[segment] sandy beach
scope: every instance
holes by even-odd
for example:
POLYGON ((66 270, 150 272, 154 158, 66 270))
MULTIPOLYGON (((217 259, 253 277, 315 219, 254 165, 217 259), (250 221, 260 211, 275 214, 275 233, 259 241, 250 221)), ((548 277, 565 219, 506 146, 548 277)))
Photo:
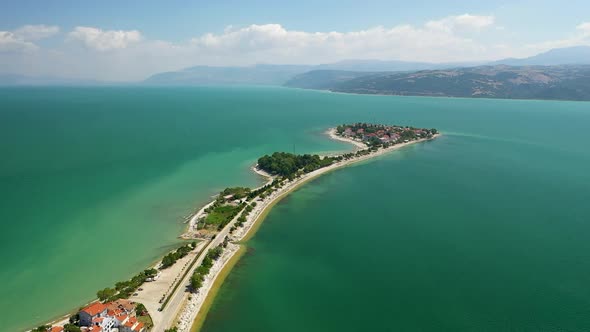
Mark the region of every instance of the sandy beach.
POLYGON ((345 138, 336 134, 336 128, 330 128, 330 129, 326 131, 326 133, 331 139, 341 141, 348 143, 353 144, 355 147, 353 151, 357 152, 355 151, 361 150, 367 148, 367 146, 365 143, 352 139, 345 138))
MULTIPOLYGON (((199 210, 189 219, 188 219, 186 231, 181 235, 180 234, 180 238, 185 239, 194 239, 198 230, 197 227, 197 223, 200 218, 206 215, 205 210, 214 204, 215 200, 214 200, 204 206, 199 210)), ((251 170, 256 173, 268 180, 264 184, 254 189, 258 189, 273 182, 274 177, 266 172, 257 168, 257 165, 251 167, 251 170)))
MULTIPOLYGON (((237 215, 207 244, 201 242, 196 249, 169 269, 163 271, 161 278, 156 282, 143 284, 143 291, 131 299, 145 304, 152 316, 154 324, 152 331, 161 332, 173 326, 177 326, 178 331, 188 331, 198 329, 200 324, 193 327, 195 320, 202 323, 205 317, 196 318, 200 313, 205 316, 213 300, 207 297, 214 296, 215 291, 211 292, 219 275, 227 275, 234 264, 228 264, 239 251, 241 246, 239 242, 246 240, 253 235, 266 215, 278 201, 303 184, 328 172, 388 153, 416 143, 434 139, 440 135, 440 133, 429 139, 422 139, 396 145, 365 155, 337 162, 331 165, 305 174, 293 180, 284 182, 282 186, 263 199, 259 198, 255 199, 256 205, 249 214, 242 226, 231 232, 242 212, 237 215), (196 268, 200 265, 205 254, 208 250, 220 245, 227 235, 230 242, 220 258, 214 264, 197 293, 187 292, 190 281, 190 277, 196 268), (170 301, 163 311, 157 311, 160 306, 159 300, 163 294, 170 294, 170 301), (193 260, 195 264, 188 268, 193 260), (173 291, 175 284, 179 286, 173 291)), ((216 201, 212 201, 204 206, 189 219, 186 231, 180 237, 184 239, 194 239, 197 235, 197 221, 206 214, 205 210, 216 201)), ((355 145, 352 152, 367 148, 364 143, 336 135, 336 131, 334 127, 325 133, 331 138, 355 145)), ((275 178, 253 165, 252 170, 268 180, 259 188, 271 183, 275 178)), ((60 318, 60 325, 66 321, 68 316, 60 318)))
POLYGON ((201 287, 197 293, 189 295, 178 315, 177 323, 177 328, 179 332, 184 331, 190 331, 191 327, 203 305, 209 293, 212 288, 217 277, 236 252, 238 251, 240 246, 236 244, 228 243, 221 256, 212 266, 209 274, 205 278, 201 287))
MULTIPOLYGON (((439 133, 432 138, 428 139, 423 139, 395 145, 370 154, 335 163, 327 167, 322 168, 306 174, 292 181, 288 181, 280 188, 264 199, 260 199, 254 200, 257 204, 251 212, 243 226, 235 230, 230 237, 233 241, 242 241, 247 237, 255 224, 260 222, 264 213, 278 201, 295 189, 306 182, 328 172, 388 153, 410 145, 434 139, 440 136, 439 133)), ((338 140, 350 143, 354 145, 358 148, 362 147, 367 148, 364 143, 338 136, 336 136, 334 127, 326 133, 332 138, 338 138, 338 140)))
MULTIPOLYGON (((313 171, 291 181, 285 182, 282 187, 263 199, 256 198, 256 205, 250 213, 241 227, 237 228, 233 233, 229 234, 228 230, 235 225, 237 219, 241 214, 237 216, 220 232, 224 237, 226 233, 232 242, 224 252, 221 259, 216 262, 208 275, 202 288, 195 294, 189 295, 190 299, 185 302, 177 316, 178 331, 189 331, 199 312, 206 314, 208 308, 204 308, 210 290, 217 277, 241 246, 237 243, 246 239, 253 234, 273 205, 294 190, 306 182, 318 177, 323 174, 344 167, 388 153, 410 145, 431 140, 441 135, 437 134, 428 139, 421 139, 388 147, 373 153, 338 162, 326 167, 313 171)), ((326 132, 331 138, 353 144, 356 150, 367 148, 364 143, 336 135, 335 127, 326 132)), ((270 183, 273 179, 270 175, 253 167, 253 171, 268 178, 270 183)), ((187 233, 182 236, 192 237, 190 230, 195 226, 191 224, 187 233)), ((197 220, 200 215, 198 212, 191 220, 197 220)), ((197 330, 200 325, 195 326, 197 330)))

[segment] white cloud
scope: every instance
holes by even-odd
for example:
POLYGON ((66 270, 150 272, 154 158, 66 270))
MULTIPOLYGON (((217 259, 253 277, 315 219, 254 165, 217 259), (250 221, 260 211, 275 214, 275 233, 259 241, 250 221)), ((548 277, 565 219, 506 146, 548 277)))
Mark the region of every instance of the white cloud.
POLYGON ((494 17, 467 15, 454 16, 435 21, 430 21, 421 27, 409 25, 400 25, 389 28, 380 26, 364 30, 349 32, 309 32, 288 30, 279 24, 251 25, 240 29, 227 28, 220 34, 209 33, 192 39, 191 44, 204 56, 215 54, 219 56, 235 55, 243 59, 254 54, 263 61, 275 62, 280 59, 298 63, 328 61, 346 58, 372 58, 429 61, 458 61, 480 59, 487 56, 487 48, 473 40, 462 36, 460 31, 469 28, 477 30, 493 24, 494 17))
POLYGON ((38 40, 50 37, 58 33, 60 30, 58 26, 36 25, 26 25, 14 31, 15 35, 24 40, 38 40))
POLYGON ((78 40, 84 43, 89 48, 101 51, 105 51, 115 49, 125 49, 128 45, 142 41, 142 36, 140 32, 136 30, 122 31, 124 30, 103 30, 91 27, 81 27, 79 26, 69 33, 70 39, 78 40))
POLYGON ((551 49, 568 47, 577 46, 590 45, 590 22, 585 22, 578 25, 575 32, 569 36, 565 38, 556 40, 547 41, 539 43, 525 45, 525 50, 526 48, 528 54, 534 54, 547 51, 551 49))
POLYGON ((462 14, 464 15, 452 16, 447 17, 437 20, 428 21, 425 25, 427 28, 435 30, 441 30, 449 32, 456 31, 463 31, 472 30, 478 31, 485 28, 489 27, 493 25, 495 21, 495 16, 484 16, 480 15, 462 14))
POLYGON ((88 77, 110 80, 133 80, 142 79, 156 72, 173 70, 195 65, 214 65, 239 66, 260 63, 295 64, 310 64, 327 63, 348 59, 372 59, 441 62, 490 59, 510 51, 466 37, 494 23, 492 17, 465 14, 448 17, 421 25, 402 24, 391 27, 378 26, 362 30, 347 32, 330 31, 322 32, 290 30, 279 24, 255 24, 243 27, 227 27, 219 33, 206 33, 185 42, 174 43, 166 41, 145 39, 138 30, 103 30, 99 28, 79 26, 67 34, 69 42, 52 48, 43 49, 33 57, 19 59, 22 67, 31 75, 33 70, 40 71, 45 75, 88 77), (74 47, 73 42, 80 42, 85 48, 74 47))
POLYGON ((0 31, 0 52, 31 52, 39 49, 39 47, 30 41, 38 40, 49 37, 59 32, 59 27, 55 26, 37 25, 26 25, 12 31, 0 31))
POLYGON ((0 71, 20 72, 32 75, 49 75, 108 80, 139 80, 157 72, 174 70, 196 65, 240 66, 261 63, 290 64, 310 64, 329 63, 349 59, 371 59, 434 62, 461 62, 494 60, 503 58, 529 56, 551 48, 590 44, 590 22, 580 23, 567 38, 529 45, 510 42, 503 27, 496 25, 494 16, 464 14, 427 21, 423 24, 401 24, 390 27, 378 26, 350 32, 327 31, 322 32, 291 30, 279 24, 255 24, 243 27, 229 26, 216 33, 206 33, 184 42, 174 42, 146 39, 138 30, 103 30, 99 28, 79 26, 67 34, 67 40, 79 43, 86 47, 76 47, 74 42, 59 44, 55 46, 39 48, 31 40, 50 35, 52 28, 24 28, 0 33, 0 51, 5 51, 0 58, 0 71))
POLYGON ((12 32, 6 31, 0 31, 0 52, 23 52, 21 51, 28 52, 33 51, 39 49, 36 45, 23 39, 16 35, 12 32))
POLYGON ((587 37, 590 36, 590 22, 584 22, 577 26, 577 30, 581 32, 583 35, 587 37))

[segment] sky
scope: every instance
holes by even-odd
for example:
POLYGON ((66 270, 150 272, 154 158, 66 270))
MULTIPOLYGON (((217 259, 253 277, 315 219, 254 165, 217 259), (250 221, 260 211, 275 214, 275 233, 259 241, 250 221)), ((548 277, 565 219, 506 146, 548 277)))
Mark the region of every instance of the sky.
POLYGON ((364 0, 232 1, 227 0, 205 1, 170 0, 166 1, 128 1, 0 0, 0 74, 73 78, 114 82, 137 81, 159 72, 177 70, 195 65, 242 66, 260 63, 273 64, 318 64, 350 59, 368 59, 431 62, 467 62, 496 60, 511 57, 526 57, 555 48, 590 44, 590 1, 571 0, 567 1, 524 0, 452 1, 417 0, 409 1, 364 0))

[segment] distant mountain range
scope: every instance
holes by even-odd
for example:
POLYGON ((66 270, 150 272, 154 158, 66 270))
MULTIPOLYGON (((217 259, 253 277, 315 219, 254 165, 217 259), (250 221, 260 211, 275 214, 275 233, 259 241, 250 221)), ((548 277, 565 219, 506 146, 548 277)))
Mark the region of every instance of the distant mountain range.
MULTIPOLYGON (((530 57, 519 59, 506 59, 485 63, 435 63, 369 60, 349 60, 317 65, 279 65, 261 64, 245 67, 228 67, 196 66, 177 71, 158 73, 137 84, 161 86, 222 85, 271 85, 355 93, 401 95, 473 97, 510 98, 524 98, 590 100, 590 46, 578 46, 566 48, 556 49, 530 57)), ((108 83, 86 80, 75 80, 50 77, 30 77, 18 75, 0 74, 0 85, 103 85, 108 83)))
POLYGON ((224 84, 288 85, 316 89, 327 89, 331 80, 339 81, 360 76, 364 73, 403 72, 456 68, 473 67, 484 65, 497 65, 502 64, 516 66, 539 65, 548 66, 570 64, 590 64, 590 46, 580 46, 569 48, 555 49, 532 57, 521 59, 506 59, 489 63, 482 62, 476 63, 435 63, 375 60, 346 60, 328 64, 312 65, 265 65, 261 64, 247 67, 223 67, 201 66, 192 67, 177 71, 155 74, 147 79, 142 83, 152 85, 191 85, 224 84), (313 77, 319 81, 313 81, 308 77, 298 75, 313 71, 319 71, 313 77))
POLYGON ((470 65, 465 63, 442 64, 396 61, 366 60, 346 60, 334 63, 315 65, 277 65, 261 64, 245 67, 227 67, 199 66, 187 68, 182 70, 155 74, 145 80, 143 84, 156 85, 195 85, 218 84, 247 84, 270 85, 282 85, 297 75, 314 70, 337 70, 355 72, 370 72, 403 71, 446 68, 470 65))
POLYGON ((370 94, 426 96, 471 97, 534 99, 590 100, 590 47, 585 46, 552 50, 535 56, 523 59, 507 59, 494 62, 489 65, 415 71, 395 72, 365 72, 325 70, 314 70, 295 76, 284 84, 288 87, 328 90, 338 92, 370 94))
POLYGON ((256 65, 248 67, 223 67, 201 66, 191 67, 178 71, 161 73, 153 75, 145 80, 142 84, 155 85, 202 85, 213 84, 217 85, 238 84, 271 85, 281 85, 294 76, 309 71, 313 69, 313 66, 297 65, 256 65))
POLYGON ((462 68, 398 73, 375 73, 344 79, 353 76, 348 72, 336 72, 312 71, 297 76, 286 84, 287 86, 304 88, 316 85, 316 88, 339 92, 366 94, 422 96, 475 97, 518 99, 590 100, 590 65, 536 66, 515 66, 497 65, 462 68), (335 78, 327 81, 326 76, 335 78))
POLYGON ((577 46, 573 47, 554 49, 528 58, 518 59, 511 58, 493 62, 488 64, 493 65, 503 64, 514 66, 551 66, 569 64, 590 64, 590 46, 577 46))

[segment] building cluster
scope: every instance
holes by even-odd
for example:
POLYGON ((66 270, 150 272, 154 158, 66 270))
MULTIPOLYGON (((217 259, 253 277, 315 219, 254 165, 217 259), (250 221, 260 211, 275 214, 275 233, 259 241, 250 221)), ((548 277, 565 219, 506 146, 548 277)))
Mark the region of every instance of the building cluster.
MULTIPOLYGON (((80 330, 83 332, 144 332, 147 330, 145 324, 139 321, 136 316, 136 303, 125 299, 121 299, 107 303, 95 302, 81 309, 78 314, 80 330)), ((61 332, 65 329, 60 326, 53 326, 47 332, 61 332)))
POLYGON ((106 303, 95 302, 82 309, 79 313, 80 327, 87 327, 87 332, 143 332, 146 330, 144 324, 138 321, 135 312, 136 303, 124 299, 120 299, 115 301, 106 303))
POLYGON ((366 142, 374 140, 378 140, 382 143, 399 143, 403 141, 408 141, 408 138, 423 138, 432 137, 433 133, 432 130, 398 126, 373 125, 369 124, 357 124, 353 125, 340 127, 340 131, 342 136, 359 140, 366 142))

